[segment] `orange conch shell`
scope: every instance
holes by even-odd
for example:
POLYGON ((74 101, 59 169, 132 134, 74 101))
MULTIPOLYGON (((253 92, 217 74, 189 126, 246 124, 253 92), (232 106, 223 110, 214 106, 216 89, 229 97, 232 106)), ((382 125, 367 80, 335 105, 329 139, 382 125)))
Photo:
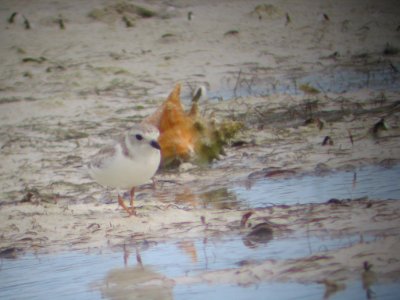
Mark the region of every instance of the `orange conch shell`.
POLYGON ((158 108, 156 112, 149 116, 145 121, 152 124, 158 128, 160 132, 159 143, 161 147, 162 159, 164 163, 175 159, 182 160, 186 160, 194 155, 195 145, 199 136, 198 131, 194 125, 196 121, 196 113, 186 113, 184 110, 180 100, 181 85, 177 84, 164 103, 158 108))
POLYGON ((198 112, 198 100, 201 93, 194 96, 190 111, 185 112, 180 100, 181 85, 177 84, 166 100, 154 113, 143 121, 152 124, 158 128, 160 132, 159 140, 158 141, 161 147, 162 165, 167 166, 184 161, 195 159, 199 162, 207 163, 218 157, 223 151, 223 147, 227 142, 242 126, 242 124, 234 121, 226 121, 218 124, 211 118, 202 118, 198 112))

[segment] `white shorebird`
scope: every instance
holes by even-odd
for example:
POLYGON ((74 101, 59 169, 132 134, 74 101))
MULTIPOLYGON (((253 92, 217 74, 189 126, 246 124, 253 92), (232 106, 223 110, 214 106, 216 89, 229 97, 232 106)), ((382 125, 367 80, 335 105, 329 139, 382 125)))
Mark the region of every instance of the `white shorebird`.
POLYGON ((92 178, 101 185, 122 189, 130 189, 130 208, 127 207, 118 192, 118 204, 130 215, 135 214, 135 209, 133 204, 135 188, 149 181, 154 175, 159 167, 161 156, 159 143, 157 141, 159 132, 157 128, 149 124, 142 123, 134 126, 123 136, 113 144, 100 149, 98 153, 93 156, 89 165, 89 172, 92 178))

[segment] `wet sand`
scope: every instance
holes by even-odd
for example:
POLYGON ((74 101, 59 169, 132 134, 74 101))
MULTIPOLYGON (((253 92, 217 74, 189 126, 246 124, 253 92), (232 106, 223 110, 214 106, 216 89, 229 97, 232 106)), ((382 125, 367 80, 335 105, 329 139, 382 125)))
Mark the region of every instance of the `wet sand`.
MULTIPOLYGON (((287 176, 302 174, 320 175, 334 170, 351 170, 361 166, 375 164, 389 167, 398 163, 400 158, 398 51, 398 6, 395 1, 369 2, 359 6, 359 1, 337 1, 330 3, 315 1, 269 1, 270 6, 260 6, 258 1, 197 2, 193 1, 154 2, 145 6, 156 13, 151 17, 143 17, 129 6, 118 7, 107 1, 32 3, 5 1, 0 12, 2 42, 0 59, 3 69, 0 79, 0 220, 0 252, 3 258, 29 252, 47 253, 55 251, 110 247, 143 240, 164 241, 178 237, 198 238, 232 233, 245 236, 251 228, 240 228, 241 217, 250 210, 233 205, 221 206, 217 201, 205 209, 198 197, 205 191, 232 185, 251 187, 253 182, 275 174, 287 176), (202 112, 219 120, 232 119, 243 122, 245 128, 226 149, 226 155, 209 166, 186 164, 175 170, 159 170, 155 190, 150 185, 139 188, 138 216, 127 218, 116 202, 116 191, 103 189, 88 177, 84 167, 92 153, 129 127, 152 113, 163 101, 176 82, 183 83, 183 98, 188 101, 192 88, 201 83, 209 89, 209 100, 200 103, 202 112), (329 85, 322 80, 339 70, 348 70, 329 85), (321 145, 328 135, 334 144, 321 145), (18 12, 12 23, 7 22, 13 12, 18 12), (319 74, 321 80, 310 78, 308 74, 319 74), (30 29, 26 29, 25 19, 29 21, 30 29), (383 117, 384 127, 377 126, 383 117)), ((197 276, 172 278, 177 284, 201 282, 247 284, 266 280, 314 282, 327 278, 334 281, 345 281, 361 274, 364 260, 370 262, 380 278, 394 280, 400 270, 398 248, 399 226, 397 201, 382 199, 353 200, 342 203, 293 205, 256 208, 249 220, 252 225, 267 221, 274 223, 273 233, 297 232, 311 235, 360 234, 360 242, 343 249, 300 259, 251 263, 232 269, 206 272, 197 276), (363 234, 376 237, 375 241, 363 242, 363 234)))

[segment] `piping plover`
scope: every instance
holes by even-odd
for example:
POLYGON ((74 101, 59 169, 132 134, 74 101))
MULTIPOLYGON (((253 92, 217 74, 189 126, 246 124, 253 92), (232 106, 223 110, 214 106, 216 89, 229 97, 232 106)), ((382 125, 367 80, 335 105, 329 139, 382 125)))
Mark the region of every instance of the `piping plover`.
POLYGON ((133 204, 135 188, 147 182, 153 177, 159 166, 161 157, 160 150, 160 146, 157 140, 159 133, 157 128, 149 124, 142 123, 134 126, 123 136, 113 144, 100 149, 98 153, 92 157, 91 161, 88 166, 91 177, 101 185, 117 188, 130 189, 130 207, 128 208, 123 201, 122 197, 118 194, 118 204, 131 215, 136 213, 133 204))

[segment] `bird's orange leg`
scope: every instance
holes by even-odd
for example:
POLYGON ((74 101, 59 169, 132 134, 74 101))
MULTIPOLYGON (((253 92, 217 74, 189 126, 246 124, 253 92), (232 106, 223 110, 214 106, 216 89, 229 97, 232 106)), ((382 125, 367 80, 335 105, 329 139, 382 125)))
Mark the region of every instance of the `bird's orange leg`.
POLYGON ((130 206, 131 206, 130 208, 133 212, 135 214, 134 201, 135 187, 133 187, 130 191, 130 206))
POLYGON ((132 207, 128 208, 125 204, 121 196, 118 193, 118 201, 119 205, 129 214, 130 217, 132 214, 136 214, 134 208, 132 207))

